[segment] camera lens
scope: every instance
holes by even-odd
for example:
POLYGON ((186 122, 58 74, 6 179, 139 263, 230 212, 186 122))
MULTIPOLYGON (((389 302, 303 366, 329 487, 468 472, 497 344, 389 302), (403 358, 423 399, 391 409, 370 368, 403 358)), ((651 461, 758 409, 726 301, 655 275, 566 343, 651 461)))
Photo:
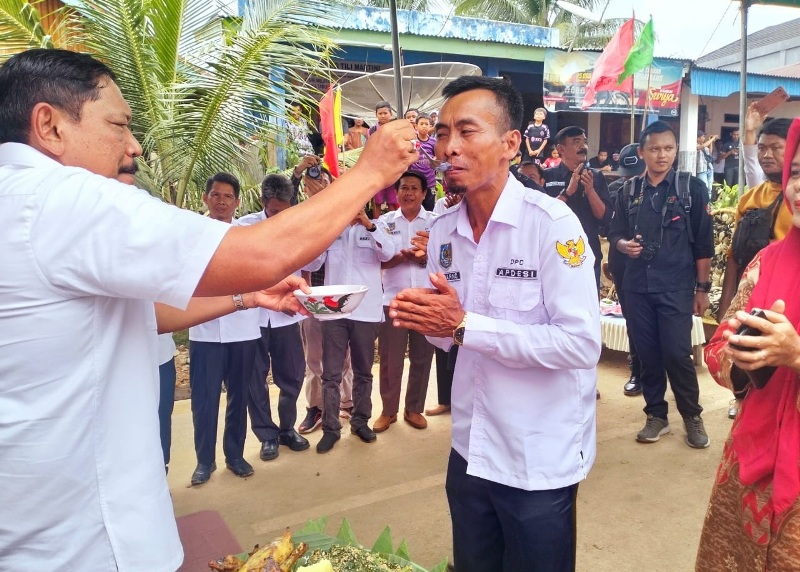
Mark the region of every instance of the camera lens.
POLYGON ((315 165, 313 165, 307 168, 307 175, 312 178, 315 179, 319 179, 321 175, 321 171, 319 166, 315 165))

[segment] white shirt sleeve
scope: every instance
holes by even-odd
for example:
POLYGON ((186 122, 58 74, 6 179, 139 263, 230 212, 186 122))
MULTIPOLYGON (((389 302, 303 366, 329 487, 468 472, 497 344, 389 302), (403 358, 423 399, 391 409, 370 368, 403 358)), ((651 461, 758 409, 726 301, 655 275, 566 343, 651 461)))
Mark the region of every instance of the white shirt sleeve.
POLYGON ((543 220, 539 238, 539 267, 541 271, 541 295, 548 320, 544 323, 524 324, 505 319, 493 318, 469 312, 463 346, 468 349, 484 354, 506 366, 515 368, 540 367, 551 369, 592 369, 599 360, 601 346, 598 298, 593 267, 595 258, 576 215, 571 214, 554 220, 543 220), (566 245, 571 240, 579 243, 579 236, 584 244, 578 247, 579 256, 570 261, 558 252, 557 244, 566 245))
POLYGON ((376 230, 372 232, 368 232, 371 242, 377 253, 378 257, 381 262, 388 262, 398 251, 396 242, 389 233, 384 222, 380 220, 371 221, 376 225, 376 230))
POLYGON ((77 297, 91 295, 159 301, 180 308, 185 308, 210 260, 230 226, 164 203, 141 190, 82 170, 75 170, 72 174, 54 181, 50 188, 40 194, 42 205, 30 227, 33 255, 44 280, 53 288, 65 294, 77 297))
POLYGON ((758 150, 757 145, 743 145, 743 152, 745 163, 745 177, 748 188, 752 188, 760 184, 766 180, 766 177, 758 161, 758 150))

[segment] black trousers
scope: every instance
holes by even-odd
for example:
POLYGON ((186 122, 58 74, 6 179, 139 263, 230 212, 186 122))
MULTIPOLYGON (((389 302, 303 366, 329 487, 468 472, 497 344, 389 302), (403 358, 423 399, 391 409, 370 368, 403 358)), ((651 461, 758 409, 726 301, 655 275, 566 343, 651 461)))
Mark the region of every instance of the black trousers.
POLYGON ((435 348, 435 355, 437 382, 438 404, 451 406, 451 396, 453 377, 458 350, 458 346, 455 345, 447 352, 439 348, 435 348))
POLYGON ((247 392, 256 350, 256 340, 224 343, 190 341, 190 372, 191 406, 193 418, 195 447, 198 463, 209 465, 215 461, 215 456, 219 405, 222 383, 224 379, 227 389, 227 403, 223 441, 223 449, 226 462, 230 463, 242 459, 247 425, 247 392))
POLYGON ((576 504, 577 484, 554 490, 527 491, 499 484, 466 474, 467 461, 451 448, 446 481, 446 489, 453 527, 454 563, 456 572, 574 572, 576 557, 576 504))
POLYGON ((322 322, 323 367, 322 380, 323 400, 322 429, 327 432, 340 433, 342 425, 339 419, 339 409, 341 401, 341 380, 347 348, 350 348, 351 362, 353 373, 353 386, 352 390, 353 408, 350 421, 351 428, 355 430, 366 425, 372 413, 371 393, 373 380, 372 369, 374 360, 375 346, 379 323, 365 322, 345 318, 322 322))
POLYGON ((299 323, 279 327, 261 327, 261 336, 257 341, 257 349, 253 371, 249 386, 248 410, 250 418, 252 431, 261 442, 277 439, 280 432, 292 431, 297 418, 297 400, 302 387, 305 371, 305 359, 299 323), (277 405, 279 424, 273 422, 266 379, 271 367, 273 380, 280 391, 277 405))
POLYGON ((699 389, 696 371, 692 359, 691 337, 694 294, 693 290, 681 290, 672 292, 644 293, 625 291, 625 308, 627 324, 633 338, 641 363, 641 381, 646 404, 644 413, 666 419, 668 414, 668 405, 665 398, 668 376, 680 415, 684 418, 699 415, 702 411, 699 401, 699 389))
MULTIPOLYGON (((623 317, 627 320, 625 297, 625 293, 622 287, 625 270, 624 264, 616 264, 617 268, 610 269, 612 277, 614 283, 623 317)), ((639 358, 630 328, 626 328, 629 345, 629 360, 631 376, 641 377, 641 364, 639 358)), ((609 266, 612 266, 610 262, 609 266)))

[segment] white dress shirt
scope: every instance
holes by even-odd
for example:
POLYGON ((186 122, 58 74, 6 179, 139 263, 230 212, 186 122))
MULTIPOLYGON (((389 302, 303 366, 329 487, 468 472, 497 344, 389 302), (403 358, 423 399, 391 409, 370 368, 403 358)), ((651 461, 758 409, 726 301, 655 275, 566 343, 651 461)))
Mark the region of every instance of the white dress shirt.
MULTIPOLYGON (((299 313, 292 316, 279 312, 260 308, 258 309, 259 317, 259 323, 261 327, 271 327, 276 328, 293 324, 301 321, 307 317, 299 313)), ((265 220, 268 218, 263 210, 246 215, 235 221, 234 224, 238 226, 248 226, 265 220)), ((302 276, 299 270, 293 273, 295 276, 302 276)))
MULTIPOLYGON (((430 282, 427 267, 404 261, 396 266, 382 270, 383 284, 383 305, 387 306, 400 290, 411 287, 430 288, 430 282)), ((408 221, 400 209, 383 214, 379 219, 386 227, 386 231, 390 234, 395 244, 397 254, 403 249, 411 248, 411 238, 415 237, 418 231, 429 231, 431 222, 436 217, 433 213, 420 208, 420 211, 412 221, 408 221)))
POLYGON ((458 205, 454 205, 448 208, 445 203, 446 199, 446 196, 443 196, 436 201, 432 213, 438 216, 442 214, 453 208, 458 205))
POLYGON ((368 287, 368 291, 357 308, 352 313, 348 318, 365 322, 383 322, 381 270, 380 263, 390 260, 396 252, 396 247, 384 224, 379 220, 373 222, 377 227, 374 232, 369 232, 362 224, 355 224, 348 227, 336 239, 326 251, 303 269, 309 271, 316 271, 325 263, 325 285, 363 285, 368 287))
POLYGON ((158 407, 159 394, 158 349, 154 300, 184 309, 229 226, 160 202, 145 192, 76 167, 65 167, 26 145, 11 143, 0 145, 0 233, 3 249, 0 287, 0 570, 64 570, 175 571, 183 557, 165 474, 159 434, 158 407))
POLYGON ((163 365, 173 359, 176 350, 176 346, 171 332, 158 335, 158 366, 163 365))
MULTIPOLYGON (((428 245, 428 270, 444 273, 468 313, 464 340, 455 367, 452 394, 453 448, 468 461, 468 474, 524 490, 545 490, 566 487, 585 478, 594 461, 596 450, 595 407, 596 369, 601 347, 598 299, 593 268, 594 258, 579 220, 563 202, 526 188, 510 175, 479 243, 475 243, 464 202, 434 220, 428 245)), ((434 345, 446 350, 452 346, 452 338, 428 338, 434 345)))

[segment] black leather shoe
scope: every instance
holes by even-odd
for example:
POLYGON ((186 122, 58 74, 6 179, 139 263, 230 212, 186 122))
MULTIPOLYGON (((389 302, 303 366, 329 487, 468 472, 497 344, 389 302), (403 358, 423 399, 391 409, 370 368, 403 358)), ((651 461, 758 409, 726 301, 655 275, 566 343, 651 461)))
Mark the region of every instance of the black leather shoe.
POLYGON ((282 432, 279 435, 278 442, 282 445, 286 446, 293 451, 302 451, 308 449, 310 445, 308 440, 300 435, 298 432, 292 429, 288 431, 282 432))
POLYGON ((632 375, 628 381, 624 384, 623 391, 626 396, 636 396, 641 394, 643 390, 642 389, 641 383, 638 377, 632 375))
POLYGON ((355 429, 351 427, 351 433, 359 437, 363 442, 367 443, 371 443, 376 441, 377 437, 375 432, 366 425, 364 425, 355 429))
POLYGON ((200 485, 206 483, 210 479, 211 473, 215 471, 217 467, 215 462, 209 465, 198 463, 195 470, 192 475, 191 480, 191 485, 194 486, 200 485))
POLYGON ((261 443, 260 457, 262 461, 267 461, 276 459, 279 455, 279 450, 278 439, 269 439, 261 443))
POLYGON ((333 448, 335 444, 340 438, 340 434, 335 432, 327 431, 323 431, 323 435, 321 439, 318 443, 316 447, 317 453, 323 454, 329 452, 333 448))
POLYGON ((250 476, 254 473, 254 469, 248 462, 243 459, 239 459, 237 460, 226 464, 227 468, 237 476, 242 478, 250 476))

